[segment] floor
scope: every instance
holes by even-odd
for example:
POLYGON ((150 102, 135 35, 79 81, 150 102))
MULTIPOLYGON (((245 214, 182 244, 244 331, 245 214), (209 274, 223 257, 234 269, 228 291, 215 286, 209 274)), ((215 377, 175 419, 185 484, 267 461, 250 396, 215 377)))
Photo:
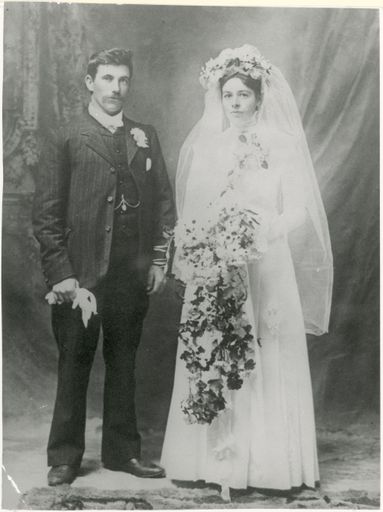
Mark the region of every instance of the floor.
MULTIPOLYGON (((379 474, 380 462, 379 430, 376 418, 343 428, 318 427, 318 441, 321 481, 320 495, 326 499, 337 500, 344 508, 379 508, 380 480, 379 474), (347 507, 347 503, 355 505, 347 507)), ((43 412, 40 420, 12 419, 3 423, 3 486, 2 509, 14 509, 18 507, 22 495, 33 488, 46 488, 46 442, 49 430, 49 415, 43 412)), ((72 489, 79 491, 84 488, 98 489, 100 492, 124 490, 134 494, 153 496, 166 490, 176 492, 183 491, 179 484, 166 479, 153 480, 141 479, 124 473, 108 471, 101 467, 99 460, 100 446, 101 420, 97 418, 89 418, 87 424, 87 446, 80 475, 72 485, 72 489)), ((155 462, 159 460, 162 438, 162 434, 155 430, 142 430, 144 455, 155 462)), ((252 498, 247 496, 246 507, 242 507, 244 500, 237 494, 229 506, 233 508, 248 508, 252 498)), ((194 491, 200 498, 198 508, 202 508, 203 493, 197 485, 194 491)), ((269 508, 273 502, 262 496, 262 508, 269 508)), ((298 505, 298 508, 319 508, 311 505, 306 496, 306 505, 298 505)), ((254 497, 254 508, 260 508, 259 504, 254 497)), ((188 493, 193 492, 193 484, 189 484, 188 493)), ((193 507, 193 501, 190 502, 187 508, 193 507)), ((279 508, 286 508, 282 505, 274 505, 279 508)))

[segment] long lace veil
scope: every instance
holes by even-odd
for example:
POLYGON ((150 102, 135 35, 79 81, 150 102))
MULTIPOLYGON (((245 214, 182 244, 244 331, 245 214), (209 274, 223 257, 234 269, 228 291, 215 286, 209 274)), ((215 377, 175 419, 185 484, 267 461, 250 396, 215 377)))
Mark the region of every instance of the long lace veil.
MULTIPOLYGON (((263 96, 261 108, 257 116, 257 130, 267 142, 268 149, 273 160, 281 163, 282 175, 281 198, 282 210, 295 205, 303 205, 306 212, 304 222, 287 234, 295 271, 305 324, 306 332, 317 335, 328 331, 332 292, 333 274, 332 253, 327 220, 300 115, 292 92, 287 82, 278 68, 272 65, 269 77, 263 84, 263 96)), ((189 214, 191 210, 197 211, 208 201, 208 194, 198 194, 198 183, 206 174, 211 172, 215 154, 221 150, 220 136, 226 129, 228 125, 223 112, 220 89, 218 83, 212 83, 206 91, 203 116, 190 132, 181 148, 176 175, 176 199, 178 214, 180 219, 189 214)))

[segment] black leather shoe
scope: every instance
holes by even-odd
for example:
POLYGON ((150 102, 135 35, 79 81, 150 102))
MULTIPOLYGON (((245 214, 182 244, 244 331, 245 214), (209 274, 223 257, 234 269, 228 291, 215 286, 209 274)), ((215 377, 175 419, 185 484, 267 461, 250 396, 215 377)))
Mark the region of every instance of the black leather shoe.
POLYGON ((48 474, 48 486, 55 486, 65 484, 71 484, 75 479, 78 473, 78 467, 67 465, 56 465, 58 466, 53 466, 50 470, 48 474))
POLYGON ((144 465, 141 461, 135 458, 131 458, 127 463, 119 465, 119 464, 104 464, 104 468, 114 471, 120 471, 124 472, 129 473, 137 477, 144 478, 165 478, 165 470, 162 468, 153 464, 148 466, 144 465))

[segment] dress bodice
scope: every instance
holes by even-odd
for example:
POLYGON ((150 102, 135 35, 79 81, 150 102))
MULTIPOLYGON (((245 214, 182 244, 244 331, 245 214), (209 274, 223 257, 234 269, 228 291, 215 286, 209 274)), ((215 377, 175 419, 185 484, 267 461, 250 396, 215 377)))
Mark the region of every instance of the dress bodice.
POLYGON ((268 153, 267 149, 258 137, 256 133, 246 134, 247 142, 239 139, 245 135, 237 134, 234 130, 228 130, 223 134, 222 149, 219 156, 220 163, 217 167, 223 175, 221 184, 223 188, 231 182, 233 191, 242 207, 254 210, 261 209, 272 215, 279 213, 281 208, 280 191, 280 172, 268 153), (248 142, 251 137, 254 143, 248 142))
POLYGON ((278 214, 279 180, 280 182, 277 172, 267 169, 262 169, 251 167, 247 169, 244 169, 236 184, 236 190, 238 195, 241 200, 244 207, 251 209, 261 208, 271 214, 278 214))
MULTIPOLYGON (((256 211, 260 209, 271 216, 276 215, 281 210, 280 191, 280 173, 277 166, 272 161, 261 143, 261 150, 265 153, 267 165, 262 167, 260 160, 258 146, 254 144, 241 141, 238 133, 231 129, 223 133, 211 144, 206 144, 205 154, 195 155, 195 169, 188 183, 188 198, 186 208, 189 215, 195 216, 204 215, 204 209, 219 201, 223 190, 230 190, 230 193, 241 206, 256 211)), ((251 137, 253 141, 259 141, 254 133, 246 136, 251 137)))

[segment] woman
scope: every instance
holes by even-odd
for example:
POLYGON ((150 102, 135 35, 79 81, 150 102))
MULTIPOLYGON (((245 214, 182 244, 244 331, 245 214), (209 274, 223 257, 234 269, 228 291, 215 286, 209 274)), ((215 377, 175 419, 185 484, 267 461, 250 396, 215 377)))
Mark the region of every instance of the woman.
POLYGON ((332 290, 332 256, 327 222, 300 118, 291 90, 279 70, 266 61, 255 47, 247 45, 240 48, 224 50, 217 58, 209 61, 201 73, 201 82, 206 90, 204 115, 187 138, 181 151, 177 173, 177 196, 179 220, 176 230, 176 263, 178 277, 187 283, 182 317, 173 393, 161 460, 169 478, 181 480, 203 480, 220 484, 226 496, 229 488, 251 487, 286 490, 305 484, 313 488, 319 479, 312 394, 305 331, 317 335, 327 332, 332 290))

